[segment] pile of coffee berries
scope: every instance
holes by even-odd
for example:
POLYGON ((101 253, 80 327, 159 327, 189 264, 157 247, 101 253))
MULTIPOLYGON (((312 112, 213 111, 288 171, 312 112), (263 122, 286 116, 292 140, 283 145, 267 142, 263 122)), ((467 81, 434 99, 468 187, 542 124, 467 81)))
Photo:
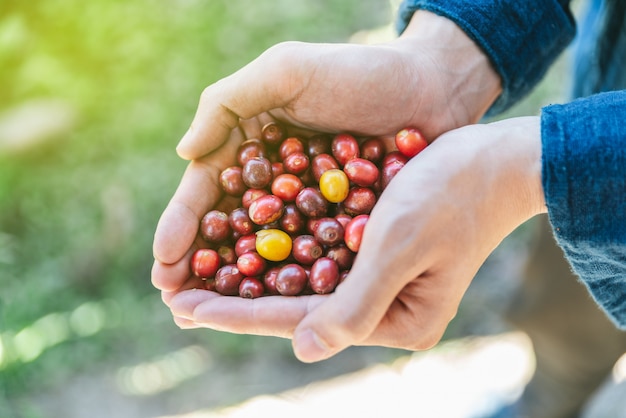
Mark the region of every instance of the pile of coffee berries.
POLYGON ((254 298, 266 295, 330 294, 347 275, 360 245, 363 232, 372 209, 381 193, 406 162, 426 147, 427 143, 419 131, 412 128, 403 129, 395 135, 396 150, 387 151, 382 138, 357 138, 347 132, 332 136, 320 134, 305 138, 287 135, 282 125, 272 122, 262 127, 261 139, 248 139, 240 145, 237 154, 237 164, 221 171, 219 182, 227 195, 237 198, 240 205, 228 213, 212 209, 201 220, 199 232, 208 247, 195 250, 191 260, 192 273, 203 280, 207 289, 226 295, 254 298))

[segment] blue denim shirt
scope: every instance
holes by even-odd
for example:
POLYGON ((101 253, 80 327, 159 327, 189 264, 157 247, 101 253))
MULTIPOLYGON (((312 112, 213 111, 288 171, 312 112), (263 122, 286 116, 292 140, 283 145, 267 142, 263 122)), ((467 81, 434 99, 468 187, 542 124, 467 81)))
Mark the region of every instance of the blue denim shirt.
MULTIPOLYGON (((572 267, 587 287, 596 301, 620 328, 626 329, 626 90, 593 95, 564 105, 552 105, 542 109, 541 120, 542 150, 542 178, 548 212, 556 238, 572 267)), ((576 26, 569 8, 568 0, 403 0, 398 14, 397 29, 402 32, 416 9, 425 9, 453 20, 483 49, 502 78, 503 92, 490 110, 490 114, 497 114, 514 104, 531 91, 557 57, 571 41, 575 34, 576 26)), ((618 64, 616 74, 626 74, 626 68, 618 64)))

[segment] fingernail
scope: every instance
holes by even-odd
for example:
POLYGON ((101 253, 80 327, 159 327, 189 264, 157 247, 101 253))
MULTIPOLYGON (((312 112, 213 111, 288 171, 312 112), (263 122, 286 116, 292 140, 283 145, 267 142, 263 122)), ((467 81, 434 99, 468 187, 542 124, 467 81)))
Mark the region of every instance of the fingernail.
POLYGON ((169 307, 173 315, 177 317, 189 319, 193 319, 194 309, 201 303, 206 300, 206 296, 201 292, 195 292, 196 288, 191 290, 183 291, 172 297, 169 302, 169 307))
POLYGON ((175 316, 172 318, 174 319, 174 323, 181 329, 193 329, 198 328, 198 325, 194 322, 186 318, 175 316))
POLYGON ((183 136, 177 145, 176 148, 177 153, 183 158, 187 159, 186 156, 186 152, 185 148, 187 143, 192 135, 192 127, 190 127, 186 133, 183 136))
POLYGON ((317 333, 310 329, 306 329, 293 338, 294 350, 296 356, 300 361, 308 363, 319 361, 330 357, 332 352, 329 346, 317 333))

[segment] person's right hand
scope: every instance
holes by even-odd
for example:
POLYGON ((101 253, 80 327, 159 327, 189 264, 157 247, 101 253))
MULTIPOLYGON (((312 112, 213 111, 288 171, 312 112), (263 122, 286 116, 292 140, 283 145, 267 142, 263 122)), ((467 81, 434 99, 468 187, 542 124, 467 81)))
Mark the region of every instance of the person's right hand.
POLYGON ((199 243, 196 239, 200 218, 220 202, 221 192, 217 179, 220 170, 234 163, 237 145, 247 137, 259 137, 261 126, 271 120, 279 120, 292 127, 327 132, 349 132, 365 136, 390 135, 408 126, 418 127, 429 140, 453 128, 476 122, 496 99, 500 91, 500 80, 484 54, 470 38, 450 20, 425 11, 417 11, 403 36, 389 44, 377 45, 284 43, 270 49, 244 68, 206 88, 201 97, 199 106, 190 128, 178 145, 178 154, 191 161, 176 192, 161 217, 155 233, 153 250, 155 261, 152 272, 152 283, 163 292, 166 302, 176 293, 193 286, 189 265, 190 254, 199 243))
POLYGON ((206 88, 201 97, 198 109, 190 129, 176 148, 182 157, 190 160, 202 157, 222 144, 241 119, 251 118, 268 111, 271 116, 294 125, 325 132, 343 131, 365 135, 379 135, 392 134, 408 126, 419 128, 430 140, 451 129, 477 122, 496 99, 501 90, 500 79, 482 50, 452 21, 426 11, 417 11, 403 35, 391 42, 378 45, 336 44, 285 42, 270 48, 242 69, 206 88))
POLYGON ((463 127, 444 134, 401 169, 381 195, 369 218, 358 253, 348 276, 332 293, 326 295, 284 296, 266 296, 255 299, 223 296, 206 290, 180 291, 168 301, 180 327, 203 327, 230 332, 278 336, 292 338, 295 353, 300 360, 308 362, 323 360, 352 345, 375 345, 417 350, 430 348, 439 341, 450 321, 455 316, 463 295, 483 262, 505 237, 526 220, 547 210, 541 180, 541 149, 540 122, 538 116, 505 120, 490 124, 463 127))

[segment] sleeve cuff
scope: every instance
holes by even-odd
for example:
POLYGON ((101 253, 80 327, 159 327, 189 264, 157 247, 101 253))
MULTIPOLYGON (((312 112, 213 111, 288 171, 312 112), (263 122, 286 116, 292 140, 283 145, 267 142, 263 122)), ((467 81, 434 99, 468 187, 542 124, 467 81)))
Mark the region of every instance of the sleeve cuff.
POLYGON ((623 121, 626 113, 626 90, 618 92, 603 93, 563 105, 552 105, 543 109, 541 119, 542 151, 542 180, 549 217, 557 240, 574 270, 585 284, 596 301, 619 327, 626 330, 626 126, 623 121))

